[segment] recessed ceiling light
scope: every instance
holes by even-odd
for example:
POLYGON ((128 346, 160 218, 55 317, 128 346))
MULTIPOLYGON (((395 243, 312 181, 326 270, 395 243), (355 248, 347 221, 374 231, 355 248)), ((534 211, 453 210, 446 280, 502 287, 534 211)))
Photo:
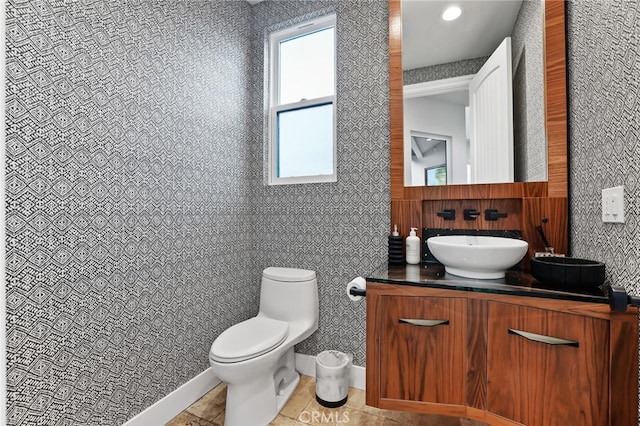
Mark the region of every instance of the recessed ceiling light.
POLYGON ((460 17, 462 13, 462 9, 460 7, 456 6, 450 6, 443 12, 441 16, 443 20, 448 21, 452 21, 460 17))

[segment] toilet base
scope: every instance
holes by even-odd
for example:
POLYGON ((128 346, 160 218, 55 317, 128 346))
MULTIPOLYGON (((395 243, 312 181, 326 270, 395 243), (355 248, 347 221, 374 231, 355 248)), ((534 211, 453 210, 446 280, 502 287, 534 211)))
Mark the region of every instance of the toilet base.
POLYGON ((279 360, 275 369, 275 373, 264 377, 253 376, 253 380, 243 383, 227 383, 226 407, 224 426, 265 426, 274 419, 290 398, 300 381, 300 376, 295 369, 293 346, 285 352, 279 360))
POLYGON ((227 397, 224 426, 265 426, 275 418, 290 398, 300 381, 299 375, 297 375, 294 380, 281 390, 279 395, 275 394, 273 388, 273 380, 261 389, 257 389, 254 385, 249 388, 228 384, 227 391, 227 397))
POLYGON ((277 407, 278 414, 290 398, 300 382, 300 376, 296 372, 296 376, 291 383, 290 383, 283 388, 276 397, 277 407))

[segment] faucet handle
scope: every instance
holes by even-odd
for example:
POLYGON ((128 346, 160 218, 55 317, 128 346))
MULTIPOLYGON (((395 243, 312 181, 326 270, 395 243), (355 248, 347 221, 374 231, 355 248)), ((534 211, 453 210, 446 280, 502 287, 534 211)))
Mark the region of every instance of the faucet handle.
POLYGON ((500 218, 506 218, 508 214, 506 213, 507 212, 503 213, 498 212, 498 210, 494 209, 486 209, 485 212, 485 220, 490 221, 497 221, 499 217, 500 218))
POLYGON ((437 216, 441 217, 445 220, 455 220, 455 209, 444 209, 443 211, 439 212, 437 212, 437 216))
POLYGON ((465 220, 476 220, 477 217, 480 216, 481 213, 474 209, 466 209, 463 211, 464 219, 465 220))

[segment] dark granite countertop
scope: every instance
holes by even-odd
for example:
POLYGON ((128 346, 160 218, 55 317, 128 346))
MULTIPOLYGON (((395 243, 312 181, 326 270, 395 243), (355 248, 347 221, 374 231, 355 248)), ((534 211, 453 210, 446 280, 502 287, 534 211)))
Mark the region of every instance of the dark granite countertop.
POLYGON ((367 281, 373 281, 391 284, 416 286, 432 288, 466 291, 545 298, 598 303, 608 303, 608 300, 599 288, 592 290, 565 290, 549 287, 533 278, 529 273, 517 271, 507 271, 505 278, 489 280, 483 280, 459 277, 446 273, 442 265, 416 265, 390 266, 384 264, 365 277, 367 281))

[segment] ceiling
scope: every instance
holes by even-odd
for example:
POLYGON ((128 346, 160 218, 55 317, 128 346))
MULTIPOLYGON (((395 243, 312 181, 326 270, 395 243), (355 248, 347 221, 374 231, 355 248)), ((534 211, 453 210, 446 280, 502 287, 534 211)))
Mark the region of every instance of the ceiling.
MULTIPOLYGON (((504 38, 511 33, 523 0, 402 0, 403 30, 403 70, 412 69, 490 55, 504 38), (451 4, 461 6, 463 10, 462 16, 455 21, 445 22, 440 17, 443 11, 451 4)), ((246 0, 253 6, 265 0, 246 0)))
POLYGON ((402 0, 403 32, 403 70, 412 69, 490 55, 506 36, 510 36, 523 0, 495 0, 491 1, 479 0, 450 1, 438 0, 402 0), (455 4, 463 8, 462 16, 454 21, 446 22, 439 17, 448 6, 455 4))
MULTIPOLYGON (((431 151, 438 152, 438 145, 442 144, 446 144, 446 140, 434 138, 430 138, 417 136, 412 136, 412 156, 417 156, 415 157, 421 158, 425 157, 431 151)), ((443 146, 439 148, 444 152, 443 146)))

